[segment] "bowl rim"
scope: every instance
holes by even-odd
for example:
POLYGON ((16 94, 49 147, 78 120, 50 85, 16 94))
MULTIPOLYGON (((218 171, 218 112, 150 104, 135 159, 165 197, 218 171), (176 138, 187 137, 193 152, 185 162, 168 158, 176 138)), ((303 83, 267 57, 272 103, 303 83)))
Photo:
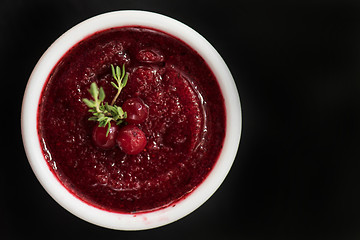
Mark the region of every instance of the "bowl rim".
POLYGON ((227 66, 222 58, 207 40, 194 30, 186 25, 174 19, 158 13, 136 10, 121 10, 98 15, 88 19, 74 26, 59 37, 43 54, 35 66, 29 78, 24 94, 21 112, 21 130, 24 147, 30 165, 38 180, 51 197, 63 207, 76 216, 95 225, 118 230, 143 230, 163 226, 184 217, 202 205, 218 188, 224 180, 230 169, 235 159, 240 141, 242 122, 240 99, 235 82, 227 66), (142 26, 160 30, 180 39, 200 54, 207 63, 217 79, 223 94, 226 110, 226 132, 222 151, 213 169, 200 185, 184 198, 177 202, 175 206, 170 206, 157 210, 141 213, 127 214, 111 212, 94 207, 79 199, 63 186, 50 169, 42 152, 37 131, 37 115, 38 105, 42 91, 47 82, 48 76, 61 57, 74 45, 88 36, 96 32, 114 27, 121 27, 123 26, 142 26))

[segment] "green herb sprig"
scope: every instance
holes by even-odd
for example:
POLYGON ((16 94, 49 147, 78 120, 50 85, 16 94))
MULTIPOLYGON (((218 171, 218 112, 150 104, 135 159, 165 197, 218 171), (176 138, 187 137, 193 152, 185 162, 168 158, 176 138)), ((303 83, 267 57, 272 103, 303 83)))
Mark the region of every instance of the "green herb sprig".
POLYGON ((113 106, 120 93, 122 89, 126 86, 128 78, 128 73, 125 72, 125 64, 123 64, 122 69, 122 71, 119 66, 116 66, 116 68, 111 64, 112 73, 113 77, 116 81, 116 84, 115 82, 111 82, 112 86, 119 90, 118 91, 111 103, 113 106))
POLYGON ((128 78, 128 73, 125 72, 125 66, 123 63, 122 69, 118 66, 114 67, 111 63, 112 74, 116 82, 111 82, 112 86, 113 86, 118 90, 112 101, 110 105, 106 102, 104 104, 105 97, 105 93, 102 87, 98 88, 97 84, 94 81, 90 86, 89 92, 94 100, 90 100, 86 98, 82 99, 85 104, 90 108, 89 110, 93 115, 87 120, 94 121, 98 121, 100 127, 108 127, 107 131, 106 136, 108 136, 110 129, 112 120, 118 125, 122 123, 126 119, 127 115, 121 107, 114 105, 116 101, 119 96, 122 89, 126 86, 128 78))

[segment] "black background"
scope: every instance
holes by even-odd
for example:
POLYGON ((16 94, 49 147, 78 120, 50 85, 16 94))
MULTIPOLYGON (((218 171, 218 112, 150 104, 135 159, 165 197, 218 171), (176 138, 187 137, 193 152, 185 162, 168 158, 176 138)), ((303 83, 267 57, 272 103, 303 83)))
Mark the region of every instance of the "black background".
POLYGON ((50 1, 46 0, 0 0, 0 41, 2 148, 3 155, 0 165, 0 239, 22 239, 32 237, 38 239, 193 239, 360 239, 360 12, 360 2, 308 1, 266 1, 222 1, 118 0, 85 1, 75 0, 50 1), (49 45, 64 32, 79 22, 98 14, 121 9, 138 9, 152 11, 172 17, 185 23, 203 35, 220 53, 229 67, 236 82, 241 99, 243 115, 243 129, 241 142, 235 163, 222 186, 207 202, 192 214, 174 223, 157 229, 135 232, 118 231, 101 228, 81 220, 66 211, 47 194, 35 177, 27 161, 21 140, 20 117, 22 96, 28 79, 35 64, 49 45))

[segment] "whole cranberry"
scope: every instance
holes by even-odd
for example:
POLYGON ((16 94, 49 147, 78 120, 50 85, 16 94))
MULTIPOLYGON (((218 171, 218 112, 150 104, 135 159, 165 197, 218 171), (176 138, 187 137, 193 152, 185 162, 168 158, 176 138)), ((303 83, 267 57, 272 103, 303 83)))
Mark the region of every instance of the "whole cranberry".
POLYGON ((119 129, 119 128, 114 122, 110 122, 111 126, 109 132, 107 136, 106 135, 108 129, 108 125, 107 125, 104 127, 100 127, 97 125, 94 127, 92 135, 93 143, 94 141, 95 145, 105 150, 110 149, 114 147, 116 143, 116 137, 118 133, 119 129))
POLYGON ((120 129, 117 136, 116 141, 120 149, 126 153, 126 154, 133 155, 139 154, 145 147, 147 143, 146 138, 144 132, 134 125, 130 124, 125 126, 120 129))
POLYGON ((126 121, 131 124, 139 124, 143 122, 147 119, 149 111, 148 107, 141 98, 130 98, 126 100, 122 106, 122 108, 127 114, 127 116, 126 121))

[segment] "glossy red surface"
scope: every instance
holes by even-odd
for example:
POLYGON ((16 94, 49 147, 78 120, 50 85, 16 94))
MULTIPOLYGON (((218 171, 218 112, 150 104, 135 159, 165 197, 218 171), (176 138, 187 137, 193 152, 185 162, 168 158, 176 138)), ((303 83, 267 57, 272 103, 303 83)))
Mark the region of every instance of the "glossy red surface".
POLYGON ((116 143, 116 138, 118 134, 119 128, 112 120, 111 125, 111 126, 108 132, 108 126, 104 127, 101 127, 97 125, 95 126, 94 127, 92 134, 92 138, 95 145, 103 149, 111 149, 115 147, 116 143))
POLYGON ((122 108, 127 114, 126 122, 128 123, 135 124, 139 124, 145 121, 148 116, 149 110, 147 105, 139 98, 128 98, 122 106, 122 108))
POLYGON ((143 151, 146 145, 147 141, 146 142, 146 137, 143 131, 138 128, 134 125, 130 124, 125 126, 121 128, 118 135, 117 136, 116 141, 118 145, 119 148, 127 154, 134 155, 138 154, 143 151))

